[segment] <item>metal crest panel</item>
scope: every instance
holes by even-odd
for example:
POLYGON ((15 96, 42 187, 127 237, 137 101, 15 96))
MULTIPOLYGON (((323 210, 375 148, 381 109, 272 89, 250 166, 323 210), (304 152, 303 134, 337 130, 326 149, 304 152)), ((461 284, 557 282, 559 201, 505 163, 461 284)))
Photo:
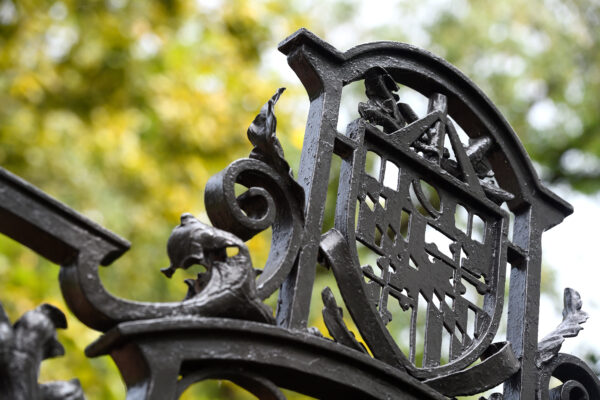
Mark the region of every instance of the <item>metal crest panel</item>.
MULTIPOLYGON (((130 398, 153 400, 178 398, 190 384, 207 379, 229 379, 263 399, 286 399, 279 386, 320 398, 403 399, 444 399, 481 393, 504 382, 504 394, 494 393, 488 399, 523 400, 599 398, 600 382, 587 365, 575 357, 559 353, 563 341, 578 334, 587 318, 578 292, 565 288, 563 321, 538 343, 542 234, 572 212, 571 206, 542 185, 515 133, 487 97, 461 73, 445 61, 425 51, 400 43, 384 42, 365 44, 342 53, 302 28, 279 45, 306 88, 311 102, 297 181, 276 135, 275 105, 285 89, 281 88, 266 102, 248 129, 248 138, 254 146, 248 158, 237 160, 209 180, 204 194, 211 227, 185 212, 166 243, 171 264, 161 271, 168 277, 194 265, 203 265, 207 271, 185 281, 189 290, 182 302, 144 303, 115 297, 104 288, 97 267, 111 264, 129 248, 129 243, 53 199, 21 179, 0 168, 0 231, 61 266, 60 285, 67 305, 81 322, 104 334, 85 351, 89 357, 110 354, 122 374, 130 398), (330 287, 322 290, 323 320, 333 340, 325 338, 317 328, 307 326, 318 262, 331 268, 345 303, 367 346, 348 328, 330 287), (342 88, 355 81, 364 81, 367 101, 356 104, 360 116, 343 134, 337 130, 342 88), (322 232, 332 155, 342 158, 334 228, 322 232), (269 227, 272 231, 270 255, 262 269, 255 270, 246 241, 269 227), (428 109, 420 116, 397 94, 399 82, 429 99, 428 109), (506 341, 494 343, 504 305, 505 275, 510 271, 506 341), (403 320, 410 336, 405 340, 392 337, 386 327, 403 320), (276 314, 262 301, 279 289, 276 314), (562 386, 548 388, 552 377, 562 380, 562 386), (237 195, 236 184, 248 189, 237 195)), ((54 329, 67 327, 64 314, 50 305, 42 305, 11 324, 0 303, 0 391, 16 398, 80 399, 84 396, 76 380, 37 385, 37 372, 43 359, 63 354, 54 329)))
MULTIPOLYGON (((425 353, 422 363, 414 373, 423 377, 434 376, 449 370, 466 367, 480 356, 495 335, 502 310, 506 256, 506 221, 508 217, 495 203, 485 197, 480 187, 475 188, 453 176, 440 166, 439 160, 425 158, 410 147, 414 142, 402 141, 409 133, 402 131, 386 134, 369 124, 357 122, 350 129, 349 135, 358 143, 354 156, 342 166, 341 175, 350 179, 341 183, 336 227, 344 233, 349 243, 360 243, 375 255, 375 265, 361 265, 359 251, 352 245, 354 267, 361 270, 367 298, 357 298, 354 293, 344 293, 345 285, 338 283, 350 312, 355 308, 371 308, 374 304, 383 327, 395 317, 388 309, 388 302, 398 302, 403 312, 410 314, 410 363, 416 367, 416 353, 425 353), (466 221, 460 221, 456 211, 460 207, 467 211, 466 221), (423 314, 418 313, 420 297, 426 307, 423 314), (366 164, 367 158, 374 159, 377 165, 366 164), (417 342, 424 343, 424 348, 417 349, 417 342), (418 324, 425 325, 425 329, 417 329, 418 324), (450 336, 449 340, 442 340, 443 335, 450 336), (417 315, 422 315, 425 320, 418 320, 417 315)), ((355 321, 372 349, 381 345, 368 337, 370 330, 355 321)), ((393 337, 383 334, 389 342, 383 347, 396 347, 393 337)), ((460 143, 454 129, 448 129, 455 143, 460 143)), ((457 152, 464 151, 461 145, 456 145, 457 152)), ((453 122, 444 120, 448 127, 453 122)), ((431 125, 439 123, 438 117, 431 125)))

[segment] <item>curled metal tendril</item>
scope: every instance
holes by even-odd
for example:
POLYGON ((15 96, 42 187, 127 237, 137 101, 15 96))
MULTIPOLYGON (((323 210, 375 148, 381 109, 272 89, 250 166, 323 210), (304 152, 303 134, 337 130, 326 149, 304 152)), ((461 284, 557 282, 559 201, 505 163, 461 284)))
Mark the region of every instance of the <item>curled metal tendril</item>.
POLYGON ((560 353, 548 363, 543 366, 539 376, 538 396, 536 400, 585 400, 600 399, 600 381, 598 378, 585 362, 574 356, 562 353, 560 353), (553 389, 549 389, 550 380, 553 376, 563 383, 553 389))
POLYGON ((274 112, 274 107, 284 89, 280 88, 262 108, 248 129, 248 138, 254 146, 249 158, 236 161, 208 181, 205 191, 205 204, 208 215, 214 226, 234 234, 245 241, 272 226, 272 235, 271 250, 266 264, 256 283, 259 297, 264 300, 281 285, 293 266, 300 242, 300 237, 303 224, 304 192, 301 186, 294 180, 290 167, 284 157, 283 150, 276 136, 276 118, 274 112), (235 194, 235 184, 244 185, 248 190, 239 196, 235 194))
POLYGON ((234 162, 208 181, 205 191, 205 203, 208 216, 214 226, 232 233, 246 241, 272 226, 272 241, 268 259, 261 274, 257 279, 257 288, 259 297, 265 299, 279 287, 292 268, 300 242, 303 217, 301 204, 290 187, 289 175, 280 173, 262 161, 251 159, 242 159, 234 162), (239 197, 235 195, 235 184, 241 184, 249 189, 239 197))

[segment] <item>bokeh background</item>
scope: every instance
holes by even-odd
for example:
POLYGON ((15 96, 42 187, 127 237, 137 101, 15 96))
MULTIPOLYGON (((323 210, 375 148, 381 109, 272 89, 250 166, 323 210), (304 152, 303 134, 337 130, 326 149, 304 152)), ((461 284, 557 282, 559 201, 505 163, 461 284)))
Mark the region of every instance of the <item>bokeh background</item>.
MULTIPOLYGON (((0 165, 22 177, 73 208, 132 242, 132 249, 112 266, 101 271, 106 287, 115 294, 132 299, 156 301, 178 300, 184 296, 183 273, 168 281, 158 270, 167 265, 165 241, 181 213, 190 211, 204 220, 203 189, 208 178, 234 160, 247 155, 252 148, 244 134, 255 113, 280 85, 288 88, 277 106, 278 134, 291 164, 297 168, 309 102, 300 83, 276 49, 279 41, 304 26, 341 50, 372 40, 404 41, 429 50, 451 62, 478 84, 510 121, 534 161, 541 178, 576 207, 575 214, 546 234, 540 336, 550 331, 560 320, 563 287, 578 288, 591 318, 578 338, 566 343, 565 349, 587 359, 594 367, 600 356, 600 296, 598 292, 597 224, 600 220, 600 5, 596 0, 510 0, 496 1, 436 0, 407 1, 393 0, 199 0, 195 1, 73 0, 0 0, 0 165)), ((110 358, 86 360, 82 349, 99 335, 77 322, 64 305, 57 282, 59 268, 3 236, 0 240, 0 299, 12 320, 42 302, 50 302, 68 313, 69 328, 58 335, 67 348, 67 357, 44 362, 40 380, 80 378, 88 399, 124 399, 124 387, 110 358)), ((252 397, 226 382, 207 382, 185 392, 188 399, 243 399, 252 397)), ((319 268, 311 325, 324 329, 319 319, 321 287, 336 285, 327 271, 319 268)), ((250 242, 255 266, 263 266, 268 249, 268 231, 250 242)))

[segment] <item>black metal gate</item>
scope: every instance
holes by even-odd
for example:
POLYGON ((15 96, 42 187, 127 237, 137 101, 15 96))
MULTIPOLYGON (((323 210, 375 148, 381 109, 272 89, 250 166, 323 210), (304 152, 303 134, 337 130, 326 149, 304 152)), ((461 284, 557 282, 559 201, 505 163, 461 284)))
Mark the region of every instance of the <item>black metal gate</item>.
MULTIPOLYGON (((284 89, 280 89, 262 108, 247 132, 254 147, 248 158, 235 161, 207 182, 204 201, 213 226, 205 225, 190 214, 183 214, 166 245, 171 265, 161 271, 168 277, 197 263, 206 267, 207 272, 188 282, 188 295, 177 303, 141 303, 114 297, 102 286, 97 267, 114 263, 129 247, 128 242, 73 211, 7 171, 0 170, 0 230, 60 266, 60 286, 67 304, 79 320, 103 335, 85 350, 88 357, 110 355, 121 371, 129 399, 176 399, 193 383, 207 379, 229 379, 263 399, 284 399, 279 386, 322 399, 437 399, 482 393, 504 383, 503 394, 495 393, 489 399, 600 399, 600 381, 580 359, 558 352, 565 337, 576 336, 586 318, 578 292, 566 288, 564 319, 557 329, 538 343, 542 232, 560 223, 572 210, 571 206, 542 185, 514 131, 486 96, 451 64, 427 52, 402 43, 383 42, 366 44, 342 53, 303 28, 282 42, 279 47, 306 88, 311 102, 298 178, 294 179, 276 135, 274 107, 284 89), (331 339, 306 326, 317 263, 331 268, 344 302, 359 332, 350 332, 331 289, 323 290, 323 317, 331 339), (364 79, 367 101, 356 105, 360 116, 343 133, 336 129, 343 86, 364 79), (321 234, 332 156, 342 158, 334 228, 321 234), (259 275, 254 269, 245 242, 269 227, 273 232, 269 259, 259 275), (419 115, 397 95, 399 84, 411 88, 430 99, 426 114, 419 115), (407 343, 399 343, 386 327, 395 317, 406 321, 410 335, 407 343), (507 342, 495 342, 504 307, 508 307, 507 342), (280 295, 276 312, 261 302, 278 290, 280 295), (558 378, 563 384, 549 391, 550 377, 558 378), (504 298, 506 275, 510 274, 507 303, 504 298), (236 196, 235 184, 246 186, 245 193, 236 196), (468 135, 466 140, 458 134, 459 127, 468 135)), ((41 360, 63 354, 53 331, 66 325, 62 311, 43 304, 12 325, 4 313, 0 313, 0 390, 11 399, 84 398, 77 381, 36 384, 41 360)))

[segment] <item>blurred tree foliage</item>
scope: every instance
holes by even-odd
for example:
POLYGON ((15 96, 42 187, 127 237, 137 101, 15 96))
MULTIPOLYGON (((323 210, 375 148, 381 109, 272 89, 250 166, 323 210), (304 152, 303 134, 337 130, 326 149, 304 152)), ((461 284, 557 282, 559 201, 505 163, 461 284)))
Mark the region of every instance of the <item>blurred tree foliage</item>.
POLYGON ((597 192, 600 188, 600 95, 600 3, 592 0, 579 0, 567 1, 552 0, 524 2, 511 1, 487 3, 474 1, 463 16, 446 14, 429 30, 440 54, 477 81, 499 107, 518 133, 532 158, 539 164, 543 179, 553 183, 567 183, 584 192, 597 192))
MULTIPOLYGON (((416 43, 448 59, 479 84, 512 124, 547 180, 567 183, 588 193, 600 189, 600 99, 600 5, 592 0, 552 0, 485 2, 422 1, 418 5, 403 1, 386 1, 384 13, 368 2, 351 1, 217 0, 180 1, 76 0, 50 1, 0 0, 0 164, 133 243, 131 251, 102 272, 105 284, 115 294, 133 299, 159 301, 176 300, 185 295, 182 273, 168 281, 157 270, 168 264, 163 245, 181 213, 190 211, 204 219, 203 188, 208 178, 234 159, 248 155, 250 148, 244 133, 257 110, 285 80, 285 57, 274 58, 276 43, 303 25, 339 47, 344 39, 356 44, 372 40, 398 40, 416 43)), ((9 240, 0 238, 1 299, 13 320, 42 301, 51 302, 66 311, 57 284, 58 268, 9 240)), ((67 348, 67 357, 44 363, 42 380, 79 377, 89 399, 124 399, 124 388, 109 358, 87 360, 82 349, 98 335, 69 315, 70 327, 59 336, 67 348)), ((295 80, 277 107, 279 135, 289 161, 296 168, 301 146, 307 100, 301 85, 295 80)), ((188 398, 246 398, 244 394, 227 384, 211 383, 194 390, 188 398)), ((256 266, 263 266, 269 246, 268 232, 250 242, 256 266)), ((323 271, 314 292, 314 323, 319 328, 320 288, 336 284, 323 271)))

